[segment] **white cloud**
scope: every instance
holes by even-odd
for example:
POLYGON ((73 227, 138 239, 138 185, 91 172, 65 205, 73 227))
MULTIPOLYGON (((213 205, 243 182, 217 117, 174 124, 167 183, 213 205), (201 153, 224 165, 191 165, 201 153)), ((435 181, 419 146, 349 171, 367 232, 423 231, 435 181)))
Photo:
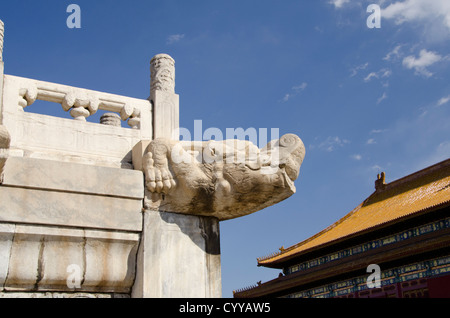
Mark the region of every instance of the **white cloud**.
POLYGON ((443 97, 437 102, 437 106, 441 106, 449 102, 450 100, 450 94, 449 96, 443 97))
POLYGON ((376 143, 375 139, 371 138, 367 140, 366 144, 371 145, 372 144, 376 144, 376 143))
POLYGON ((359 71, 359 70, 363 70, 367 68, 369 64, 367 61, 366 63, 355 67, 350 70, 351 71, 351 75, 350 76, 352 77, 356 75, 359 71))
POLYGON ((185 34, 175 34, 168 36, 166 43, 168 44, 172 44, 178 42, 185 37, 185 34))
POLYGON ((382 17, 388 19, 394 19, 397 24, 401 24, 407 22, 420 21, 440 18, 445 25, 450 29, 450 2, 447 0, 406 0, 394 2, 382 10, 382 17))
POLYGON ((306 88, 308 84, 305 82, 301 83, 300 85, 296 86, 295 85, 292 89, 297 92, 303 91, 306 88))
POLYGON ((378 97, 377 104, 378 104, 382 101, 387 98, 387 94, 384 92, 382 96, 379 98, 378 97))
POLYGON ((371 80, 371 78, 375 77, 376 78, 377 78, 377 74, 374 72, 372 72, 368 74, 364 79, 365 82, 367 82, 371 80))
POLYGON ((384 78, 389 77, 392 73, 393 72, 389 69, 382 69, 381 72, 381 77, 384 78))
POLYGON ((357 161, 361 160, 362 158, 363 157, 359 154, 355 154, 351 156, 351 158, 357 161))
POLYGON ((349 1, 351 0, 330 0, 330 2, 329 3, 334 5, 336 9, 337 8, 340 8, 347 3, 351 2, 349 1))
POLYGON ((283 102, 287 102, 287 101, 303 91, 304 90, 305 90, 308 84, 305 82, 302 83, 291 88, 291 90, 294 92, 290 93, 286 93, 284 97, 282 99, 283 102))
POLYGON ((401 1, 395 1, 380 11, 382 19, 393 20, 397 25, 410 23, 414 26, 421 26, 416 30, 421 30, 426 41, 437 41, 441 42, 446 40, 450 35, 450 1, 446 0, 405 0, 401 1))
POLYGON ((388 52, 386 56, 383 59, 383 60, 390 61, 401 56, 401 54, 400 50, 402 46, 403 45, 397 45, 392 51, 388 52))
POLYGON ((372 72, 367 75, 364 79, 365 82, 369 82, 372 78, 377 78, 377 79, 390 77, 392 73, 393 72, 389 69, 383 68, 376 72, 372 72))
POLYGON ((444 59, 442 56, 436 53, 431 51, 427 51, 426 49, 422 49, 419 54, 419 57, 417 58, 411 55, 404 58, 402 63, 404 67, 415 70, 416 74, 420 74, 430 78, 434 74, 427 70, 427 66, 428 67, 444 59))
POLYGON ((379 171, 383 171, 383 168, 380 166, 376 164, 372 166, 371 169, 374 170, 379 171))
POLYGON ((340 137, 336 136, 329 136, 325 141, 321 142, 318 146, 319 149, 329 152, 331 152, 339 148, 344 146, 344 145, 349 143, 351 141, 349 141, 345 139, 341 139, 340 137))
POLYGON ((369 133, 374 134, 376 134, 386 132, 389 130, 387 129, 374 129, 369 133))

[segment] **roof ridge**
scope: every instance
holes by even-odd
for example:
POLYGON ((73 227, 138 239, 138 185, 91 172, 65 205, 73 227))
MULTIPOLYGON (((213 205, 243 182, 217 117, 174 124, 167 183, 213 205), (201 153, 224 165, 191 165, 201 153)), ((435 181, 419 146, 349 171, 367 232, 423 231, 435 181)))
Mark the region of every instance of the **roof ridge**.
POLYGON ((410 182, 419 178, 430 174, 440 170, 447 167, 448 166, 450 166, 450 158, 443 161, 437 163, 428 167, 422 169, 400 178, 392 181, 389 183, 385 184, 383 191, 390 190, 401 185, 405 183, 410 182))
MULTIPOLYGON (((367 205, 371 204, 373 200, 377 201, 380 199, 384 200, 399 195, 399 193, 392 193, 385 198, 378 196, 381 194, 388 194, 388 191, 395 189, 402 185, 410 183, 414 181, 418 181, 423 177, 432 175, 441 170, 450 168, 450 158, 410 174, 386 184, 384 182, 384 175, 378 175, 378 179, 376 181, 376 190, 361 203, 356 207, 338 220, 314 235, 302 241, 287 248, 282 248, 278 251, 271 254, 265 257, 257 258, 258 264, 263 266, 264 261, 271 259, 290 252, 314 240, 328 232, 351 217, 356 213, 367 205)), ((438 205, 445 203, 445 201, 437 204, 438 205)), ((427 185, 433 182, 426 182, 427 185)), ((437 175, 435 179, 440 179, 437 175)), ((409 190, 416 188, 415 186, 409 190)), ((446 200, 447 204, 450 201, 446 200)), ((449 176, 448 174, 444 178, 449 176)), ((399 192, 405 192, 407 190, 399 192)), ((434 205, 427 207, 429 208, 434 205)))

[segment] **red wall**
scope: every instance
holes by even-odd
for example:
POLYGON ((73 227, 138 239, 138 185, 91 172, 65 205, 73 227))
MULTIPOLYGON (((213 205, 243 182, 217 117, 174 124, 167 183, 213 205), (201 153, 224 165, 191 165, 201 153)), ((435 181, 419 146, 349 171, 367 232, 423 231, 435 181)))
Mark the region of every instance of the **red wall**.
POLYGON ((428 282, 428 286, 430 298, 450 298, 450 275, 446 275, 446 276, 437 277, 428 279, 427 284, 428 282))

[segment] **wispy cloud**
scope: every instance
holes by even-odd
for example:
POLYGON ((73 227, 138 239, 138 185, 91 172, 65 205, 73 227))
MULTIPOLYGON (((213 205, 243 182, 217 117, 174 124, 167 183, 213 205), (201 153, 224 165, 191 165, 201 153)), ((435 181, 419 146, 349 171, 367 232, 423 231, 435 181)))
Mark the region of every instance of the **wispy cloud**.
POLYGON ((402 46, 403 45, 397 45, 396 47, 386 54, 386 56, 382 59, 386 61, 391 61, 398 58, 402 56, 402 54, 400 50, 402 46))
MULTIPOLYGON (((388 154, 389 160, 394 160, 396 168, 395 174, 407 174, 443 160, 450 157, 450 125, 448 125, 448 118, 449 108, 445 106, 436 107, 437 100, 433 102, 433 107, 428 107, 426 112, 419 112, 420 109, 410 113, 404 113, 399 119, 387 125, 388 133, 381 133, 381 129, 374 129, 373 134, 369 136, 366 143, 368 148, 377 145, 377 152, 371 152, 371 158, 376 163, 383 162, 388 154)), ((447 105, 450 105, 450 98, 447 105)), ((444 95, 444 98, 450 97, 444 95)))
POLYGON ((351 142, 349 140, 341 138, 337 136, 329 136, 324 141, 320 142, 317 146, 313 145, 309 148, 317 148, 323 151, 330 152, 334 151, 351 142))
POLYGON ((440 24, 443 28, 444 32, 450 33, 450 1, 446 0, 405 0, 403 1, 397 1, 388 5, 388 6, 381 11, 381 16, 385 19, 390 19, 394 20, 396 24, 401 24, 410 22, 414 23, 421 22, 425 24, 440 24))
POLYGON ((185 37, 185 34, 172 34, 174 35, 169 35, 166 41, 166 44, 173 44, 180 41, 181 40, 185 37))
POLYGON ((306 88, 308 84, 305 82, 304 82, 299 85, 293 87, 292 89, 297 92, 303 91, 306 88))
POLYGON ((448 96, 440 98, 437 103, 437 106, 441 106, 449 102, 450 100, 450 95, 448 95, 448 96))
POLYGON ((380 79, 381 78, 386 78, 391 76, 392 72, 390 69, 384 68, 376 72, 372 72, 367 75, 364 79, 365 82, 369 82, 372 78, 380 79))
POLYGON ((359 65, 351 69, 350 72, 351 72, 350 77, 354 77, 360 70, 364 70, 367 69, 367 68, 369 64, 367 61, 366 63, 359 65))
POLYGON ((382 96, 378 98, 377 103, 378 104, 380 103, 388 97, 386 93, 384 92, 382 96))
POLYGON ((376 164, 372 166, 371 165, 371 169, 379 172, 383 171, 383 168, 380 166, 376 164))
POLYGON ((350 0, 330 0, 329 3, 333 5, 334 5, 334 7, 338 9, 338 8, 342 8, 343 6, 344 5, 350 2, 350 0))
POLYGON ((417 58, 415 56, 411 55, 404 58, 402 63, 405 68, 410 69, 414 69, 416 74, 422 75, 426 77, 431 77, 433 74, 427 68, 434 64, 443 60, 444 58, 440 55, 435 52, 429 51, 422 49, 419 54, 417 58))
POLYGON ((423 168, 437 163, 447 159, 450 158, 450 140, 446 141, 444 141, 440 143, 433 149, 431 149, 430 153, 427 153, 426 156, 419 161, 415 164, 413 169, 418 170, 423 168))
POLYGON ((359 154, 355 154, 351 156, 351 158, 357 161, 360 161, 362 158, 363 157, 359 154))
POLYGON ((303 91, 305 90, 308 85, 306 82, 304 82, 300 84, 292 87, 290 92, 285 94, 282 100, 284 102, 286 102, 295 96, 299 94, 303 91))
POLYGON ((374 129, 369 133, 373 134, 377 134, 386 132, 390 129, 374 129))

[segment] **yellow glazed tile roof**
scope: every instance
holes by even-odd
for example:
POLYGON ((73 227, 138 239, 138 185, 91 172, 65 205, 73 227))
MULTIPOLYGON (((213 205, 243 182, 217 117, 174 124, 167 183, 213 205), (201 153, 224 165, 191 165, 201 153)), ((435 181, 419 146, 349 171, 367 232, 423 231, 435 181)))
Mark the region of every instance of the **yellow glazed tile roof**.
POLYGON ((347 237, 376 227, 433 207, 442 204, 450 203, 450 159, 442 162, 388 184, 383 184, 382 189, 376 191, 357 207, 345 216, 327 228, 313 236, 272 256, 258 259, 258 264, 263 266, 276 261, 280 261, 290 256, 304 252, 347 237))

